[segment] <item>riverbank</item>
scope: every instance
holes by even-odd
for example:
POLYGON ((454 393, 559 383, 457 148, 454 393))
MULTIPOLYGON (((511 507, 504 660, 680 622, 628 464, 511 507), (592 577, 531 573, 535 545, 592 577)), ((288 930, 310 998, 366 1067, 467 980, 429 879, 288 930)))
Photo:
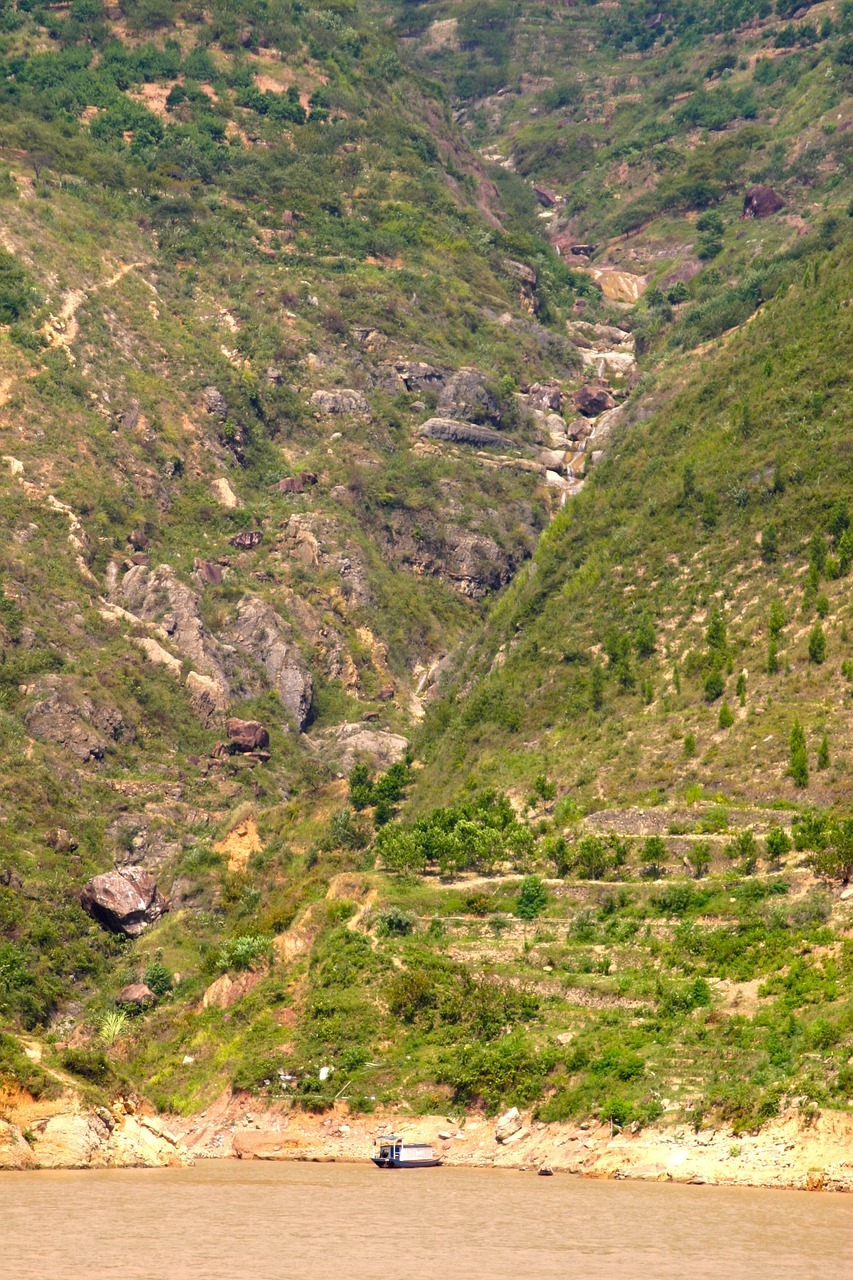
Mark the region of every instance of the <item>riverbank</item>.
POLYGON ((369 1159, 374 1137, 390 1131, 432 1142, 447 1165, 532 1170, 548 1167, 556 1174, 570 1173, 589 1178, 617 1178, 702 1184, 853 1192, 853 1113, 823 1112, 807 1117, 794 1110, 766 1124, 757 1134, 736 1135, 725 1129, 695 1131, 690 1126, 650 1127, 636 1133, 613 1131, 608 1123, 542 1124, 525 1112, 503 1128, 512 1130, 503 1142, 496 1139, 497 1120, 477 1115, 456 1118, 387 1113, 351 1116, 344 1103, 330 1113, 314 1115, 274 1103, 265 1107, 247 1096, 225 1094, 205 1112, 194 1117, 169 1117, 169 1128, 193 1159, 293 1160, 358 1162, 369 1159))

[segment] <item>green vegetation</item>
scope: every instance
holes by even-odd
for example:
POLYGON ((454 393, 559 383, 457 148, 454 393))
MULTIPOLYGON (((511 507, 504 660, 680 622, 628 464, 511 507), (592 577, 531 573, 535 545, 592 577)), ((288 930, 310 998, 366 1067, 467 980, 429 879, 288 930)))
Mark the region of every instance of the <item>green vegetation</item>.
POLYGON ((618 1127, 672 1121, 753 1129, 789 1106, 849 1107, 853 976, 845 886, 853 875, 851 577, 853 146, 840 120, 853 87, 851 4, 818 18, 749 0, 655 14, 640 5, 350 2, 321 7, 131 2, 120 21, 94 0, 4 9, 0 33, 0 200, 9 232, 0 255, 0 423, 4 430, 0 572, 0 770, 5 841, 0 861, 0 1020, 0 1081, 46 1097, 68 1071, 92 1099, 135 1088, 163 1110, 196 1111, 228 1086, 305 1107, 532 1108, 542 1121, 595 1116, 618 1127), (108 932, 81 910, 79 889, 98 872, 151 866, 172 908, 133 941, 108 932), (573 397, 602 370, 617 411, 595 427, 581 491, 569 497, 542 474, 578 435, 573 397), (489 449, 422 437, 425 419, 450 413, 502 433, 489 449), (269 747, 243 753, 222 742, 228 716, 263 723, 269 747), (143 979, 158 999, 131 1014, 115 1004, 122 987, 143 979), (638 277, 630 308, 588 270, 638 277), (780 195, 768 216, 741 217, 754 183, 780 195), (40 1037, 43 1068, 23 1052, 27 1033, 40 1037))

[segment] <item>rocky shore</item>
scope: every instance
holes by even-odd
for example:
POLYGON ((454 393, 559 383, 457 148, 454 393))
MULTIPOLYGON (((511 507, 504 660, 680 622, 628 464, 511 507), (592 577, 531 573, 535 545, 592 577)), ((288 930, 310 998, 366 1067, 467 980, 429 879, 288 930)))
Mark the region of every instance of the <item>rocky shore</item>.
POLYGON ((649 1128, 633 1133, 590 1121, 579 1124, 544 1124, 514 1110, 497 1119, 475 1115, 451 1117, 380 1113, 352 1117, 343 1104, 331 1114, 313 1115, 276 1105, 259 1106, 256 1100, 226 1094, 200 1116, 170 1119, 169 1127, 193 1159, 228 1158, 272 1160, 363 1161, 370 1157, 374 1137, 390 1131, 433 1143, 448 1165, 509 1168, 597 1177, 816 1190, 853 1191, 853 1114, 826 1111, 809 1118, 794 1110, 765 1125, 758 1134, 734 1135, 729 1129, 695 1131, 687 1125, 649 1128))
POLYGON ((191 1164, 193 1160, 180 1140, 163 1120, 152 1114, 139 1113, 132 1102, 118 1098, 110 1107, 88 1108, 71 1094, 48 1104, 35 1102, 23 1095, 14 1100, 4 1099, 3 1114, 11 1118, 0 1120, 0 1170, 160 1167, 173 1167, 191 1164))

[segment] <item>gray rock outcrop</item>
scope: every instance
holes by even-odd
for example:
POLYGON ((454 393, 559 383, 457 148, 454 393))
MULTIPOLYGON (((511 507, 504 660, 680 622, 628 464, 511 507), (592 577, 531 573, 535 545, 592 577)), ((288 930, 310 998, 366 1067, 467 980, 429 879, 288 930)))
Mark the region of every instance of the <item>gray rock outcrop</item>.
POLYGON ((321 389, 314 392, 311 397, 311 404, 322 413, 328 415, 355 414, 369 414, 369 405, 363 393, 357 390, 347 389, 325 390, 321 389))
POLYGON ((27 712, 25 719, 29 732, 38 740, 52 743, 67 750, 83 763, 104 759, 110 741, 120 738, 124 725, 117 708, 97 703, 77 689, 69 678, 57 676, 47 676, 40 682, 36 690, 41 699, 27 712))
POLYGON ((256 596, 246 596, 239 602, 236 621, 223 635, 230 644, 242 650, 262 666, 278 693, 285 710, 300 730, 304 729, 310 718, 313 695, 313 681, 300 649, 294 642, 290 630, 272 607, 256 596))
POLYGON ((226 708, 230 691, 216 642, 205 630, 199 611, 197 598, 192 589, 180 581, 170 565, 162 564, 154 569, 142 565, 132 567, 123 578, 120 589, 122 603, 127 610, 143 621, 158 623, 180 653, 192 663, 195 669, 187 679, 186 684, 197 711, 207 719, 226 708))
POLYGON ((169 910, 169 901, 160 891, 150 873, 138 867, 127 867, 95 876, 84 886, 80 896, 81 907, 98 923, 112 932, 122 933, 130 937, 137 937, 150 925, 169 910))
POLYGON ((328 732, 328 736, 340 751, 340 765, 343 771, 348 773, 359 760, 368 760, 375 769, 384 771, 405 757, 408 747, 406 737, 386 731, 370 728, 358 723, 340 725, 328 732))
POLYGON ((445 441, 458 444, 464 444, 482 447, 505 447, 511 442, 490 428, 470 422, 442 417, 432 417, 421 426, 418 433, 422 437, 445 441))
POLYGON ((467 422, 499 424, 502 416, 502 406, 485 375, 472 368, 462 368, 453 374, 443 387, 437 406, 438 415, 444 418, 459 419, 467 422))

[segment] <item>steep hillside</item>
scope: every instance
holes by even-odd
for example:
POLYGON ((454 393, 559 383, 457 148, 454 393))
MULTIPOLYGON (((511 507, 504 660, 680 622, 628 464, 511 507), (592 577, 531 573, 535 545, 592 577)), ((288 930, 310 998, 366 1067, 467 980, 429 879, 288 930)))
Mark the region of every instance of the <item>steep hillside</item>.
POLYGON ((852 1094, 849 820, 851 465, 850 5, 788 13, 685 5, 666 15, 629 6, 391 5, 187 5, 148 0, 119 8, 76 0, 67 8, 7 7, 0 32, 0 497, 7 534, 0 556, 0 804, 5 832, 0 864, 0 1120, 73 1078, 92 1107, 143 1094, 160 1110, 193 1115, 228 1089, 306 1109, 396 1107, 423 1113, 529 1104, 545 1122, 595 1116, 614 1125, 729 1123, 739 1133, 790 1107, 805 1125, 816 1107, 846 1107, 852 1094))

